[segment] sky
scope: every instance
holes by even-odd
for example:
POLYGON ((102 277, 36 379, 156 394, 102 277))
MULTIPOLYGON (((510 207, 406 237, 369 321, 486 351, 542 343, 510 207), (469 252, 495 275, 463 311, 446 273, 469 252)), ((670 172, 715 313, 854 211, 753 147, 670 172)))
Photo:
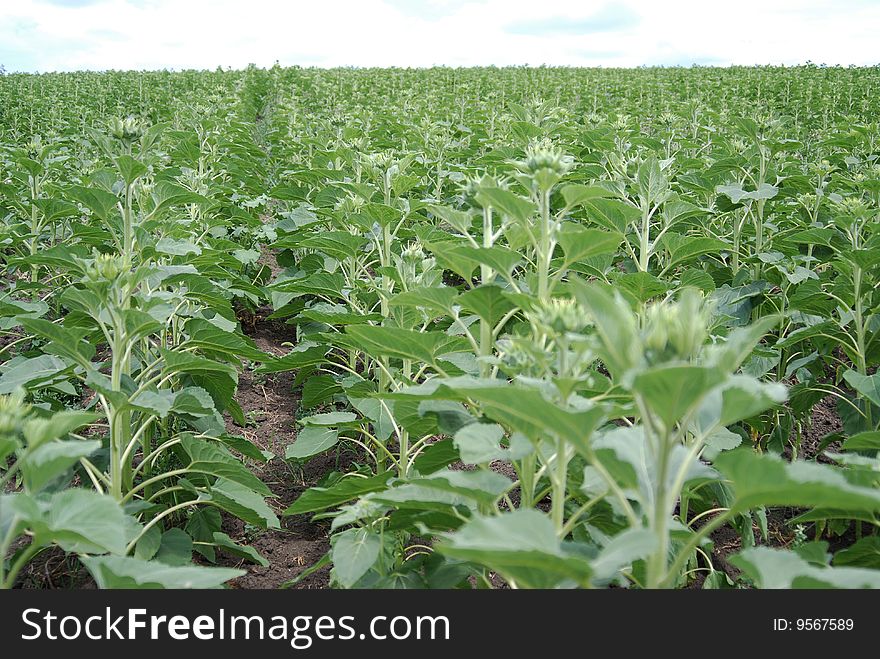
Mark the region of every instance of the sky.
POLYGON ((0 1, 0 63, 6 70, 30 72, 121 69, 209 69, 274 64, 326 67, 341 66, 395 66, 399 67, 513 65, 601 66, 605 67, 782 64, 875 65, 880 63, 880 0, 630 0, 623 2, 594 0, 5 0, 0 1))

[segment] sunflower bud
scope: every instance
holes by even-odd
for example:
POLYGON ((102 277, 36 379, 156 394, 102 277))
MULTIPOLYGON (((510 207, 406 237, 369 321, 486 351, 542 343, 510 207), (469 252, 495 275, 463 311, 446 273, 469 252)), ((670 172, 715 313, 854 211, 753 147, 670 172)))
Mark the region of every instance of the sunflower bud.
POLYGON ((521 172, 531 178, 538 191, 547 192, 573 167, 573 157, 566 155, 559 149, 553 146, 547 141, 543 141, 531 144, 526 148, 525 159, 514 164, 521 172))
POLYGON ((690 361, 699 355, 708 336, 709 310, 700 293, 693 289, 685 289, 676 302, 663 302, 655 304, 647 309, 642 339, 645 356, 649 363, 656 364, 674 361, 690 361))
POLYGON ((22 391, 17 391, 9 395, 0 396, 0 437, 6 438, 11 437, 16 438, 21 432, 24 421, 30 410, 30 405, 24 402, 24 395, 22 391))
POLYGON ((121 142, 129 144, 136 141, 142 137, 146 130, 146 124, 141 120, 133 116, 129 116, 123 119, 117 118, 111 120, 109 128, 110 135, 121 142))

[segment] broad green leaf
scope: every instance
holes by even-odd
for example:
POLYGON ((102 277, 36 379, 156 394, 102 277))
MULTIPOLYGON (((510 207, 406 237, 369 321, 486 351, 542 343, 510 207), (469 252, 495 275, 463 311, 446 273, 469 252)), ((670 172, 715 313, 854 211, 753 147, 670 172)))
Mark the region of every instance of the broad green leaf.
POLYGON ((483 565, 498 573, 521 588, 550 588, 563 585, 588 585, 592 572, 589 562, 582 557, 565 552, 548 517, 537 510, 524 509, 491 517, 475 517, 449 536, 436 549, 446 556, 483 565))
POLYGON ((668 429, 684 417, 687 412, 695 407, 708 393, 724 379, 724 374, 714 368, 692 365, 673 365, 656 367, 640 372, 633 381, 633 390, 643 398, 650 410, 662 420, 668 429))
MULTIPOLYGON (((240 461, 221 445, 204 439, 197 438, 189 433, 183 433, 181 437, 181 444, 191 460, 186 469, 193 472, 216 476, 236 483, 264 496, 271 496, 271 490, 240 461)), ((229 493, 233 493, 237 490, 229 488, 229 493)))
POLYGON ((494 285, 483 285, 464 292, 456 300, 465 310, 473 312, 493 328, 503 316, 516 307, 505 297, 501 288, 494 285))
POLYGON ((593 582, 603 585, 618 575, 621 570, 631 565, 634 561, 645 558, 655 551, 657 544, 657 539, 654 533, 647 529, 637 528, 630 528, 613 537, 601 550, 599 554, 592 560, 593 582))
POLYGON ((753 547, 742 551, 730 559, 731 564, 745 572, 760 588, 771 589, 812 588, 875 589, 880 588, 880 571, 850 567, 820 567, 810 564, 803 558, 793 552, 765 547, 753 547))
POLYGON ((270 565, 269 561, 260 554, 252 546, 239 544, 232 540, 226 533, 218 532, 214 532, 212 538, 214 544, 223 549, 228 553, 239 558, 245 559, 255 564, 265 567, 270 565))
POLYGON ((63 410, 46 419, 31 419, 26 422, 23 431, 25 439, 30 447, 35 447, 50 440, 66 437, 69 433, 93 422, 99 419, 100 415, 82 410, 63 410))
POLYGON ((289 353, 283 357, 272 359, 264 359, 264 363, 255 371, 258 373, 278 373, 326 363, 325 355, 329 352, 330 347, 306 342, 297 346, 289 353))
POLYGON ((617 377, 622 377, 627 370, 636 366, 641 361, 640 348, 640 340, 632 313, 629 307, 618 293, 611 294, 606 287, 595 284, 586 284, 580 280, 574 280, 572 284, 575 298, 589 310, 602 344, 601 357, 610 372, 617 377))
POLYGON ((716 254, 722 251, 730 249, 730 245, 718 239, 705 237, 685 237, 679 241, 670 252, 668 262, 665 269, 670 270, 675 267, 705 254, 716 254))
POLYGON ((637 178, 639 189, 639 195, 643 202, 649 206, 654 206, 665 201, 669 194, 669 182, 667 177, 663 171, 657 158, 652 155, 639 166, 637 173, 637 178))
POLYGON ((191 241, 183 239, 177 239, 166 237, 158 241, 155 248, 157 252, 168 255, 183 256, 190 254, 200 255, 202 251, 200 247, 191 241))
POLYGON ((598 229, 586 228, 571 224, 566 224, 558 234, 558 240, 565 256, 562 267, 564 269, 574 263, 605 254, 615 254, 623 243, 623 238, 621 234, 598 229))
POLYGON ((357 415, 351 412, 328 412, 314 415, 302 418, 300 422, 305 425, 322 426, 333 426, 343 424, 350 424, 357 421, 357 415))
POLYGON ((331 541, 332 545, 331 556, 334 564, 333 573, 335 577, 344 588, 351 588, 377 562, 382 545, 382 541, 379 535, 368 528, 353 528, 334 535, 331 541))
POLYGON ((612 194, 607 190, 597 186, 588 186, 580 184, 569 184, 562 187, 560 191, 565 201, 566 208, 573 208, 581 205, 585 202, 592 199, 609 197, 612 194))
POLYGON ((155 555, 155 560, 160 563, 173 566, 180 566, 190 564, 192 560, 193 544, 192 538, 183 530, 176 528, 172 528, 163 533, 161 537, 159 549, 155 555))
POLYGON ((302 390, 301 406, 305 410, 311 409, 331 400, 335 394, 342 392, 342 387, 331 375, 313 375, 306 380, 302 390))
POLYGON ((874 404, 880 406, 880 374, 876 374, 868 376, 864 376, 853 370, 849 370, 844 373, 844 378, 858 393, 866 398, 874 404))
POLYGON ((449 353, 470 351, 470 345, 464 338, 452 336, 436 331, 421 332, 398 328, 378 326, 348 326, 345 333, 357 347, 372 356, 385 356, 404 359, 410 359, 418 363, 435 364, 440 356, 449 353))
POLYGON ((835 567, 848 566, 866 568, 874 570, 880 570, 880 536, 876 535, 872 535, 858 539, 852 546, 839 551, 835 554, 832 562, 835 567))
POLYGON ((286 447, 285 454, 286 459, 304 460, 330 449, 338 443, 338 431, 332 428, 313 426, 300 429, 294 442, 286 447))
POLYGON ((723 453, 716 458, 715 466, 731 482, 736 497, 731 508, 744 511, 762 506, 818 507, 877 512, 880 508, 880 491, 852 484, 847 480, 839 469, 818 463, 798 461, 789 463, 771 454, 759 455, 748 449, 741 449, 723 453))
POLYGON ((124 553, 127 539, 127 524, 125 514, 120 506, 112 498, 89 490, 69 489, 55 494, 48 500, 40 504, 42 518, 38 520, 29 520, 29 525, 35 536, 35 542, 57 544, 67 552, 103 553, 108 552, 119 554, 124 553))
POLYGON ((236 333, 224 331, 206 320, 196 318, 188 321, 185 326, 185 330, 190 337, 184 342, 187 347, 197 347, 207 352, 220 354, 235 358, 243 358, 255 361, 267 361, 268 355, 257 349, 252 340, 236 333))
POLYGON ((537 209, 536 205, 530 201, 510 191, 499 188, 485 187, 480 190, 477 198, 480 203, 485 206, 490 206, 515 221, 522 222, 527 221, 537 209))
POLYGON ((867 431, 859 433, 848 438, 843 442, 842 449, 849 451, 880 451, 880 431, 867 431))
POLYGON ((278 518, 265 502, 261 495, 245 486, 233 481, 222 478, 216 481, 210 488, 210 499, 220 507, 238 517, 261 528, 281 528, 278 518))
POLYGON ((154 561, 148 561, 122 556, 103 556, 101 557, 84 557, 80 558, 94 578, 99 588, 107 589, 199 589, 218 588, 228 581, 247 573, 243 570, 217 567, 189 566, 170 566, 154 561))
POLYGON ((40 355, 40 356, 27 359, 18 362, 3 372, 0 376, 0 394, 8 394, 20 387, 35 387, 54 380, 69 368, 67 362, 53 355, 40 355))
POLYGON ((421 308, 428 310, 438 316, 451 315, 451 310, 456 298, 460 293, 453 287, 441 286, 443 287, 418 287, 396 295, 389 300, 389 306, 395 306, 421 308))
POLYGON ((326 510, 369 493, 385 489, 392 474, 388 472, 367 478, 351 476, 342 479, 329 488, 313 487, 307 490, 290 506, 284 511, 284 515, 295 515, 326 510))
POLYGON ((458 451, 454 445, 451 439, 443 439, 427 446, 412 463, 413 468, 421 474, 426 475, 433 473, 461 459, 458 451))
POLYGON ((148 169, 144 164, 128 155, 122 155, 117 158, 115 162, 118 169, 126 185, 130 185, 140 177, 147 173, 148 169))
POLYGON ((71 441, 52 441, 40 444, 35 450, 30 451, 20 460, 20 466, 26 489, 32 493, 37 492, 57 478, 64 474, 82 458, 90 455, 99 449, 101 445, 100 440, 91 440, 83 441, 73 440, 71 441))

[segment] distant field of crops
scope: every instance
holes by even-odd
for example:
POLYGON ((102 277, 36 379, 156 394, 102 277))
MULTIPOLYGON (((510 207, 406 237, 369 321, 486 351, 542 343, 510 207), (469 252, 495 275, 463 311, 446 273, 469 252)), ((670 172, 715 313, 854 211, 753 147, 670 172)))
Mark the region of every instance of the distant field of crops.
POLYGON ((0 588, 140 587, 539 588, 880 588, 880 122, 880 69, 808 67, 686 68, 269 69, 0 75, 0 588))

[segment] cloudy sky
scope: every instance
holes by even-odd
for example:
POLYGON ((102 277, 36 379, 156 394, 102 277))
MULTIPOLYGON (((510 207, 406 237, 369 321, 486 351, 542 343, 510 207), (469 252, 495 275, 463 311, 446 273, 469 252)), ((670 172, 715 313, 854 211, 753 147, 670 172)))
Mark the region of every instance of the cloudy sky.
POLYGON ((776 64, 814 63, 867 65, 880 63, 880 0, 629 0, 622 2, 599 0, 172 0, 18 0, 0 3, 0 63, 9 71, 31 71, 243 67, 250 63, 312 66, 551 65, 594 66, 776 64))

